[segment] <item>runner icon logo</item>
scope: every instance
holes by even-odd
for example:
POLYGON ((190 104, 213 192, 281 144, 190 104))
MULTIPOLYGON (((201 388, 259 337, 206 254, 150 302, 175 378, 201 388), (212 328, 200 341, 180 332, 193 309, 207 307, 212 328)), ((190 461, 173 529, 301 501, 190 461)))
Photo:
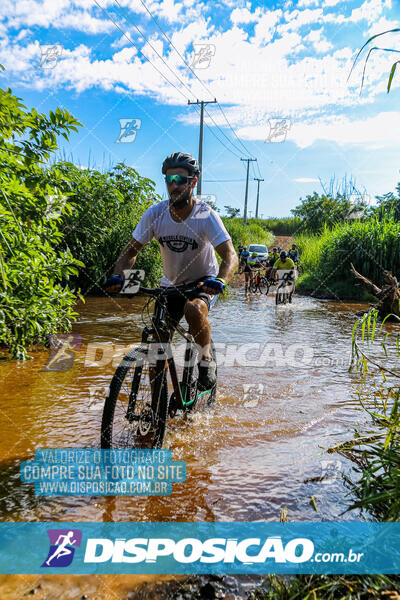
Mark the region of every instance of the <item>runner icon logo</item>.
POLYGON ((82 533, 79 529, 51 529, 47 531, 50 542, 50 546, 48 554, 44 562, 40 567, 49 567, 56 568, 69 566, 72 562, 74 556, 75 550, 74 546, 79 547, 81 543, 82 533))

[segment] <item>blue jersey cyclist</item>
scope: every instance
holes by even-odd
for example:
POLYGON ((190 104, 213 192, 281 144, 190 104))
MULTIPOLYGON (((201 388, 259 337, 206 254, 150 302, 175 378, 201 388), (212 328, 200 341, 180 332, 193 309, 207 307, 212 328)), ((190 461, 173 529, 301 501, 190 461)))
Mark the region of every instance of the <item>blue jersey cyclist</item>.
POLYGON ((196 291, 186 296, 180 291, 169 299, 168 312, 176 324, 184 315, 189 326, 189 330, 199 348, 199 388, 211 389, 216 383, 216 365, 210 354, 211 330, 208 316, 209 308, 216 298, 221 293, 237 268, 238 259, 230 237, 218 214, 209 205, 192 195, 200 172, 197 160, 189 154, 176 152, 166 158, 162 166, 162 172, 165 178, 169 200, 155 204, 146 210, 134 231, 132 239, 123 250, 114 267, 114 275, 106 281, 106 290, 111 293, 120 291, 123 285, 122 271, 133 268, 138 253, 143 246, 154 238, 159 241, 163 263, 163 273, 162 286, 173 287, 184 284, 199 283, 196 291), (222 258, 219 265, 214 251, 222 258))
POLYGON ((298 262, 299 258, 298 249, 297 251, 297 246, 294 242, 288 252, 288 255, 290 259, 292 259, 294 263, 298 262))

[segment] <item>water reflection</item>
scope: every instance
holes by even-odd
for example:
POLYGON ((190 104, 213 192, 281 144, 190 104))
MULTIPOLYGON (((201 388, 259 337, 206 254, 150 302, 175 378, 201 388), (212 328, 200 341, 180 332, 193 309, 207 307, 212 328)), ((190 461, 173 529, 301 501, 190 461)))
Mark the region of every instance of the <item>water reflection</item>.
MULTIPOLYGON (((361 307, 296 297, 292 305, 275 307, 273 297, 248 296, 237 290, 227 302, 220 302, 211 315, 214 340, 221 344, 224 358, 220 365, 218 399, 214 408, 186 419, 178 416, 170 422, 165 444, 173 450, 173 459, 187 462, 187 482, 174 484, 171 496, 160 497, 72 498, 62 497, 36 498, 31 485, 21 483, 18 470, 20 461, 33 459, 35 448, 70 447, 98 447, 102 401, 117 361, 113 357, 116 347, 135 343, 140 339, 143 299, 119 299, 116 304, 106 299, 89 298, 79 308, 81 316, 73 331, 83 339, 71 369, 65 372, 41 371, 48 358, 48 351, 34 352, 34 360, 21 364, 10 362, 0 364, 0 374, 5 384, 0 401, 1 426, 0 459, 2 466, 0 512, 2 520, 185 521, 278 520, 282 506, 288 507, 288 520, 358 519, 357 513, 341 514, 347 506, 342 479, 336 478, 329 486, 318 482, 328 448, 352 435, 354 427, 363 423, 364 415, 359 409, 354 375, 347 373, 354 313, 361 307), (242 344, 279 345, 281 354, 272 352, 267 360, 252 363, 253 350, 243 352, 242 344), (94 343, 110 345, 109 355, 99 354, 98 366, 89 366, 88 352, 94 343), (296 343, 308 348, 309 361, 303 362, 301 353, 294 353, 292 361, 287 361, 288 351, 296 343), (309 502, 311 494, 317 497, 318 515, 309 502), (252 386, 256 386, 258 398, 248 396, 252 386)), ((352 468, 342 459, 341 472, 348 472, 352 468)))

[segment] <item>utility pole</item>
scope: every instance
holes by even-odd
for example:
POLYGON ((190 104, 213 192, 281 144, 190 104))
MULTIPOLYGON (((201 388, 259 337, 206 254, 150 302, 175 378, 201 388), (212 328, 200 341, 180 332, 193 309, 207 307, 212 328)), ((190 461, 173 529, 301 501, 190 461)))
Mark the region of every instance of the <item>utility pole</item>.
POLYGON ((196 104, 195 105, 200 104, 200 124, 199 145, 198 160, 200 171, 198 178, 197 187, 197 195, 199 196, 201 195, 202 181, 203 167, 202 169, 203 161, 203 131, 204 109, 204 105, 211 103, 217 103, 216 98, 212 101, 200 101, 198 100, 195 102, 188 101, 188 105, 196 104))
POLYGON ((257 193, 256 210, 255 217, 257 220, 258 216, 259 198, 259 192, 260 182, 263 181, 264 181, 264 179, 255 177, 252 179, 257 180, 257 193))
POLYGON ((254 159, 248 158, 246 159, 242 158, 239 160, 248 162, 247 163, 247 175, 246 180, 245 199, 244 208, 243 225, 247 225, 247 209, 248 191, 249 171, 249 164, 251 161, 255 161, 258 159, 254 159))

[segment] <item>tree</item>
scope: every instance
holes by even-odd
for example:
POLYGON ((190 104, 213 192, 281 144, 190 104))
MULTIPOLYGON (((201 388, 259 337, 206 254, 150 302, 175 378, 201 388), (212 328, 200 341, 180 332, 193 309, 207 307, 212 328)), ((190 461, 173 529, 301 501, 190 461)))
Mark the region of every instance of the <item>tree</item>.
POLYGON ((240 209, 234 208, 228 205, 225 205, 224 207, 228 218, 234 218, 240 214, 240 209))
POLYGON ((323 230, 326 225, 331 227, 337 223, 353 219, 355 215, 363 215, 367 206, 361 199, 353 203, 346 194, 338 193, 334 196, 329 193, 320 195, 314 191, 313 195, 308 195, 305 200, 300 199, 301 204, 291 211, 295 217, 301 218, 304 222, 305 228, 312 232, 319 232, 323 230))
MULTIPOLYGON (((80 270, 77 284, 85 292, 97 293, 101 290, 105 276, 109 273, 123 248, 129 240, 135 227, 145 210, 157 200, 154 182, 139 175, 136 170, 123 164, 118 164, 105 173, 92 169, 83 170, 68 162, 62 162, 53 166, 49 173, 49 177, 55 176, 64 180, 63 191, 69 194, 69 201, 73 210, 63 216, 60 226, 63 237, 60 242, 60 248, 69 250, 85 264, 85 268, 80 270)), ((160 267, 161 261, 157 244, 150 244, 140 253, 136 264, 137 268, 144 268, 146 275, 146 285, 156 285, 161 275, 160 267)))
POLYGON ((400 182, 396 188, 397 196, 391 192, 384 194, 381 196, 376 196, 377 202, 377 206, 370 209, 370 214, 376 216, 379 220, 383 220, 385 218, 391 218, 396 221, 400 221, 400 182))
POLYGON ((25 346, 41 341, 47 341, 47 336, 58 331, 67 331, 76 314, 72 309, 77 297, 68 286, 67 282, 70 276, 77 273, 77 266, 83 266, 79 260, 74 259, 69 249, 55 250, 62 238, 58 225, 61 215, 71 212, 71 206, 66 202, 58 203, 60 189, 65 185, 58 173, 54 173, 51 184, 43 165, 57 148, 57 136, 61 135, 67 140, 71 131, 77 131, 78 121, 65 110, 50 111, 48 115, 40 114, 34 109, 29 111, 11 91, 0 89, 0 340, 15 357, 22 358, 26 356, 25 346), (54 212, 54 198, 59 205, 54 212))

